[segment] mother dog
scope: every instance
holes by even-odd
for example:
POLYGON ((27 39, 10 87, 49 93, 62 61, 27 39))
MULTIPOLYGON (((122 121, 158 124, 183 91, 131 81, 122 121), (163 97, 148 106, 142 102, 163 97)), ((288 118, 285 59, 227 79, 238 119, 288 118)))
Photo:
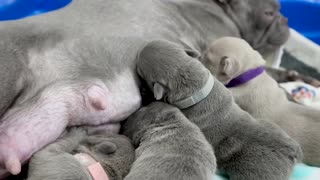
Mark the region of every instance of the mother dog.
POLYGON ((278 13, 279 6, 275 0, 89 0, 74 0, 70 5, 63 9, 53 12, 16 21, 0 22, 0 124, 0 177, 5 175, 7 171, 13 174, 19 174, 22 163, 29 159, 32 154, 47 144, 55 140, 67 126, 80 125, 104 125, 111 130, 117 132, 119 127, 119 122, 127 117, 139 108, 141 100, 138 88, 139 83, 134 70, 136 55, 144 44, 154 39, 165 39, 183 45, 191 56, 195 56, 206 48, 207 44, 217 38, 224 36, 235 36, 244 38, 263 54, 267 54, 273 51, 286 41, 288 34, 287 20, 278 13))

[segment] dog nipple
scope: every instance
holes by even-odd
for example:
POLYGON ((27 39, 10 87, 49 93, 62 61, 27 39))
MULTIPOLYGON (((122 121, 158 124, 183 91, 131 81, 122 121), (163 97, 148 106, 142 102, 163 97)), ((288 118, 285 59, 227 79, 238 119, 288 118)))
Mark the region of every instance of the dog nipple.
POLYGON ((16 175, 20 173, 21 171, 21 164, 18 158, 14 155, 10 156, 5 162, 5 166, 6 168, 11 174, 16 175))
POLYGON ((107 107, 107 103, 106 101, 107 97, 106 93, 101 86, 94 85, 88 89, 88 95, 90 104, 97 110, 105 110, 107 107))

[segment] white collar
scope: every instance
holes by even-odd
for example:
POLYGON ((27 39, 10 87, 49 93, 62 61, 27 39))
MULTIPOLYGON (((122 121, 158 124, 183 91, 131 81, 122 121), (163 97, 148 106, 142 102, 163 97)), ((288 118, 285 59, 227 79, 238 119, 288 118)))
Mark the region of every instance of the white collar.
POLYGON ((195 92, 192 96, 182 100, 176 102, 171 104, 176 106, 180 109, 185 109, 194 105, 198 103, 207 97, 210 93, 213 88, 214 84, 214 79, 212 75, 208 69, 208 72, 209 76, 206 83, 199 91, 195 92))

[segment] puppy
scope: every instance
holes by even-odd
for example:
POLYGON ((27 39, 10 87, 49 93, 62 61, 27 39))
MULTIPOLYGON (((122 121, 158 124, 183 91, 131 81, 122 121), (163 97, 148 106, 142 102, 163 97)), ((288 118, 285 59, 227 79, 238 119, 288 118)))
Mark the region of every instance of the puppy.
POLYGON ((90 180, 94 179, 115 180, 121 180, 128 174, 130 167, 134 160, 134 149, 129 139, 122 135, 115 134, 111 134, 106 131, 101 130, 93 131, 88 133, 82 128, 74 128, 63 137, 55 142, 47 146, 38 152, 34 154, 30 161, 28 175, 28 180, 44 180, 42 179, 51 180, 90 180))
POLYGON ((19 174, 22 165, 37 151, 57 139, 67 126, 80 125, 98 125, 112 122, 111 126, 125 119, 140 107, 140 94, 138 90, 139 83, 135 73, 135 57, 146 41, 156 38, 170 40, 202 52, 211 41, 220 37, 229 36, 241 37, 249 41, 261 52, 267 54, 272 54, 287 40, 288 26, 284 19, 279 13, 277 0, 104 0, 74 0, 67 6, 56 11, 26 18, 16 21, 1 21, 0 26, 0 122, 0 178, 6 176, 7 171, 13 174, 19 174), (38 134, 46 134, 43 138, 38 134))
POLYGON ((145 80, 153 92, 156 99, 162 99, 181 108, 183 112, 189 120, 197 125, 202 131, 207 139, 214 149, 217 160, 218 168, 229 176, 231 180, 271 180, 288 179, 294 164, 301 156, 301 150, 298 144, 288 136, 279 128, 275 125, 264 121, 259 123, 251 116, 236 105, 231 94, 221 83, 214 79, 210 72, 196 59, 188 55, 186 51, 178 45, 167 41, 153 41, 144 47, 138 56, 137 69, 138 74, 145 80))
MULTIPOLYGON (((261 72, 252 77, 249 81, 238 84, 238 86, 234 86, 230 89, 236 102, 241 108, 250 113, 253 117, 266 119, 277 124, 301 145, 304 155, 303 162, 309 164, 309 165, 320 166, 320 111, 312 108, 293 103, 287 100, 285 92, 278 86, 277 82, 270 77, 266 72, 262 71, 261 72)), ((214 42, 208 49, 203 56, 202 61, 205 66, 209 68, 212 73, 221 81, 225 84, 228 84, 231 80, 235 81, 245 73, 251 72, 260 67, 264 66, 264 61, 259 53, 253 50, 250 45, 243 40, 235 38, 228 37, 226 38, 222 38, 214 42)))
POLYGON ((187 119, 177 108, 162 102, 155 102, 141 109, 130 117, 124 125, 124 134, 132 138, 134 145, 138 147, 136 150, 136 159, 130 172, 124 180, 199 180, 212 180, 216 167, 216 160, 212 148, 198 127, 187 119))

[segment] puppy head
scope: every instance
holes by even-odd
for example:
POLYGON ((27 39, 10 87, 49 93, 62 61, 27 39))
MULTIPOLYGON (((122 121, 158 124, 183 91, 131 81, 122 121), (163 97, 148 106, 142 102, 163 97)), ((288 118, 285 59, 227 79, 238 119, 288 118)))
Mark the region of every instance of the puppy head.
POLYGON ((78 151, 81 152, 86 153, 90 155, 95 159, 100 162, 104 169, 106 170, 109 177, 113 177, 113 179, 122 179, 126 175, 127 175, 134 160, 134 150, 133 146, 128 138, 122 135, 110 133, 109 131, 103 130, 93 131, 88 133, 88 137, 85 138, 80 144, 78 151))
POLYGON ((181 46, 168 41, 159 40, 151 42, 145 46, 139 54, 137 65, 137 72, 146 82, 157 100, 163 99, 170 103, 172 103, 190 96, 196 91, 202 88, 208 78, 207 70, 198 60, 198 53, 192 50, 186 49, 181 46))
POLYGON ((238 38, 228 37, 224 37, 213 42, 204 53, 200 61, 209 69, 211 73, 215 75, 218 80, 225 84, 226 84, 231 80, 236 77, 248 70, 265 64, 265 62, 261 56, 257 51, 253 50, 251 46, 247 42, 243 40, 238 38))
POLYGON ((142 136, 146 131, 151 130, 151 132, 153 127, 160 127, 159 125, 160 123, 162 127, 163 126, 167 123, 173 124, 171 123, 173 123, 175 119, 180 118, 183 116, 181 112, 175 107, 163 102, 158 101, 150 104, 140 109, 136 112, 130 116, 124 125, 124 134, 131 138, 132 139, 135 146, 138 146, 142 137, 142 136))
POLYGON ((236 24, 240 30, 242 38, 248 41, 253 48, 257 50, 263 55, 273 52, 279 48, 283 44, 287 41, 289 34, 289 30, 286 18, 281 15, 279 11, 280 7, 279 3, 275 0, 215 0, 225 11, 236 24))

